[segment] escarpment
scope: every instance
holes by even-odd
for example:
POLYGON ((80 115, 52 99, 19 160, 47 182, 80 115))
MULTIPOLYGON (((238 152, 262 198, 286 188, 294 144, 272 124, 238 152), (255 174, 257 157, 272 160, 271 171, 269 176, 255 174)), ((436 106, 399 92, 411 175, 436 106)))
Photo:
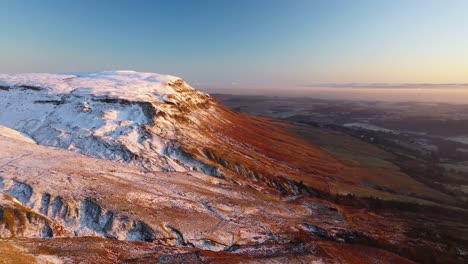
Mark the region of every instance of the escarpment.
MULTIPOLYGON (((130 71, 115 71, 71 75, 49 74, 34 74, 0 75, 0 85, 9 89, 0 89, 0 125, 19 131, 41 145, 54 147, 89 156, 137 166, 149 171, 174 171, 185 172, 196 171, 254 188, 263 193, 321 195, 332 195, 352 190, 354 194, 369 196, 367 187, 355 188, 362 174, 383 173, 377 169, 357 168, 344 164, 324 150, 303 140, 291 132, 291 125, 265 118, 250 116, 229 109, 210 96, 195 89, 178 77, 149 73, 141 73, 130 71)), ((375 188, 370 192, 377 196, 382 189, 404 194, 422 190, 433 200, 444 201, 449 197, 414 182, 415 189, 375 188)))
POLYGON ((41 145, 55 147, 90 156, 139 166, 151 171, 198 171, 214 176, 228 179, 239 184, 249 184, 263 192, 270 192, 266 188, 276 189, 280 192, 295 193, 282 178, 297 182, 303 182, 308 188, 330 191, 323 183, 323 175, 336 173, 341 165, 326 153, 310 145, 299 142, 287 133, 281 126, 269 120, 248 116, 232 111, 207 94, 198 91, 177 77, 148 73, 140 73, 128 71, 118 71, 68 75, 40 74, 0 75, 0 86, 9 88, 0 90, 0 106, 4 114, 0 115, 0 124, 14 129, 28 136, 41 145), (288 158, 293 152, 308 158, 297 161, 288 158), (16 105, 10 102, 23 102, 16 105))
MULTIPOLYGON (((75 262, 92 261, 91 255, 76 254, 84 248, 96 256, 105 256, 109 263, 147 261, 151 263, 186 261, 201 262, 235 260, 242 263, 262 259, 280 262, 335 263, 344 259, 357 263, 372 263, 384 256, 383 263, 412 263, 386 250, 413 258, 430 244, 435 256, 452 245, 451 241, 435 246, 432 239, 418 235, 428 233, 425 223, 429 220, 413 211, 429 208, 464 216, 463 211, 443 206, 450 197, 418 182, 394 168, 368 168, 343 162, 332 152, 308 142, 299 134, 296 125, 236 112, 224 106, 212 97, 195 89, 178 77, 129 71, 113 71, 76 74, 0 74, 0 207, 0 254, 4 243, 19 252, 28 252, 33 256, 44 253, 75 262), (408 223, 408 217, 414 217, 415 221, 408 223), (408 185, 397 185, 402 180, 408 185)), ((443 223, 459 224, 456 220, 443 219, 443 223)), ((436 219, 430 224, 437 227, 436 219)), ((465 248, 456 248, 463 253, 465 248)))

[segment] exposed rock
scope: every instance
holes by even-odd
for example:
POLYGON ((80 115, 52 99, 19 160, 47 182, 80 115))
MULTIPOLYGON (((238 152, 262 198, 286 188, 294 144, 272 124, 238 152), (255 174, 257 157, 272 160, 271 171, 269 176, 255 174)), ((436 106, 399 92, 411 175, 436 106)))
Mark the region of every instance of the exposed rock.
POLYGON ((21 182, 15 181, 12 187, 6 191, 6 193, 15 198, 23 204, 26 204, 30 199, 32 195, 33 191, 30 185, 21 182))
POLYGON ((144 222, 138 221, 139 222, 134 222, 132 227, 128 232, 126 238, 129 240, 138 240, 143 241, 150 242, 154 241, 156 237, 155 234, 154 230, 144 222))
POLYGON ((322 238, 326 238, 328 235, 327 231, 324 229, 318 226, 309 224, 307 223, 303 223, 302 226, 308 231, 322 238))

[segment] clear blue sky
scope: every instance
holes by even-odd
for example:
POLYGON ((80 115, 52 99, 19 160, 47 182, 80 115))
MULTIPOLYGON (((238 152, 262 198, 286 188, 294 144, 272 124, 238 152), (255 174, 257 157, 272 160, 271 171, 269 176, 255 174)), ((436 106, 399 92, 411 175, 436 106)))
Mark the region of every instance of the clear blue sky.
POLYGON ((298 86, 319 83, 376 82, 468 82, 468 1, 460 0, 440 1, 420 0, 363 1, 359 0, 324 1, 304 0, 200 0, 152 1, 56 0, 14 1, 4 0, 0 2, 0 72, 59 72, 127 69, 165 73, 180 76, 196 85, 221 87, 238 85, 270 87, 298 86))

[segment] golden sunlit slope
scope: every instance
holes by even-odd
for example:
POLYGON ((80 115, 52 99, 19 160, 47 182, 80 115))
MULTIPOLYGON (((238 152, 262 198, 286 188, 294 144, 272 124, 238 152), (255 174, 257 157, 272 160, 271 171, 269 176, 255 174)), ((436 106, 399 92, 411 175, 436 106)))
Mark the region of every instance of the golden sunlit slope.
POLYGON ((417 197, 443 203, 450 203, 450 197, 419 182, 399 171, 398 167, 385 160, 389 154, 375 147, 344 135, 321 135, 303 127, 298 127, 268 118, 258 117, 236 112, 229 109, 212 99, 210 109, 215 109, 217 114, 198 116, 199 124, 196 129, 203 132, 201 140, 187 129, 183 128, 178 131, 178 141, 186 151, 190 153, 202 162, 217 168, 228 177, 232 177, 239 181, 247 180, 255 184, 272 187, 281 192, 294 194, 320 192, 328 194, 345 194, 349 193, 365 197, 381 197, 385 199, 406 200, 405 196, 417 197), (374 161, 363 164, 348 162, 335 152, 328 151, 326 146, 334 144, 346 149, 351 155, 372 157, 374 161), (316 144, 310 137, 320 138, 322 145, 316 144))

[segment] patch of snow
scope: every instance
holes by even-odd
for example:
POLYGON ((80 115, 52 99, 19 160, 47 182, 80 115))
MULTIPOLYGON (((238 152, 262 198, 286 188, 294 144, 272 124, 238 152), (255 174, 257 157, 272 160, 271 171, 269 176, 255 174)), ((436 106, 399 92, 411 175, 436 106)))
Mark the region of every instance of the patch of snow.
POLYGON ((61 74, 33 73, 29 74, 0 74, 0 86, 14 86, 19 87, 24 86, 28 86, 45 89, 51 94, 67 94, 71 92, 76 95, 83 96, 103 96, 124 99, 132 101, 151 100, 160 100, 161 97, 178 93, 175 89, 168 84, 181 79, 174 76, 151 73, 143 73, 131 71, 104 71, 102 72, 96 72, 84 73, 75 75, 61 74))
POLYGON ((356 122, 358 123, 350 123, 344 124, 344 127, 351 128, 355 128, 373 131, 389 133, 393 133, 398 134, 399 132, 397 131, 384 128, 374 125, 366 123, 360 123, 356 122))
POLYGON ((456 137, 451 137, 447 138, 448 140, 464 144, 468 145, 468 136, 458 136, 456 137))
POLYGON ((439 149, 440 148, 436 145, 432 144, 429 143, 431 142, 425 139, 419 139, 421 140, 417 140, 417 143, 423 148, 429 151, 438 151, 439 149))

